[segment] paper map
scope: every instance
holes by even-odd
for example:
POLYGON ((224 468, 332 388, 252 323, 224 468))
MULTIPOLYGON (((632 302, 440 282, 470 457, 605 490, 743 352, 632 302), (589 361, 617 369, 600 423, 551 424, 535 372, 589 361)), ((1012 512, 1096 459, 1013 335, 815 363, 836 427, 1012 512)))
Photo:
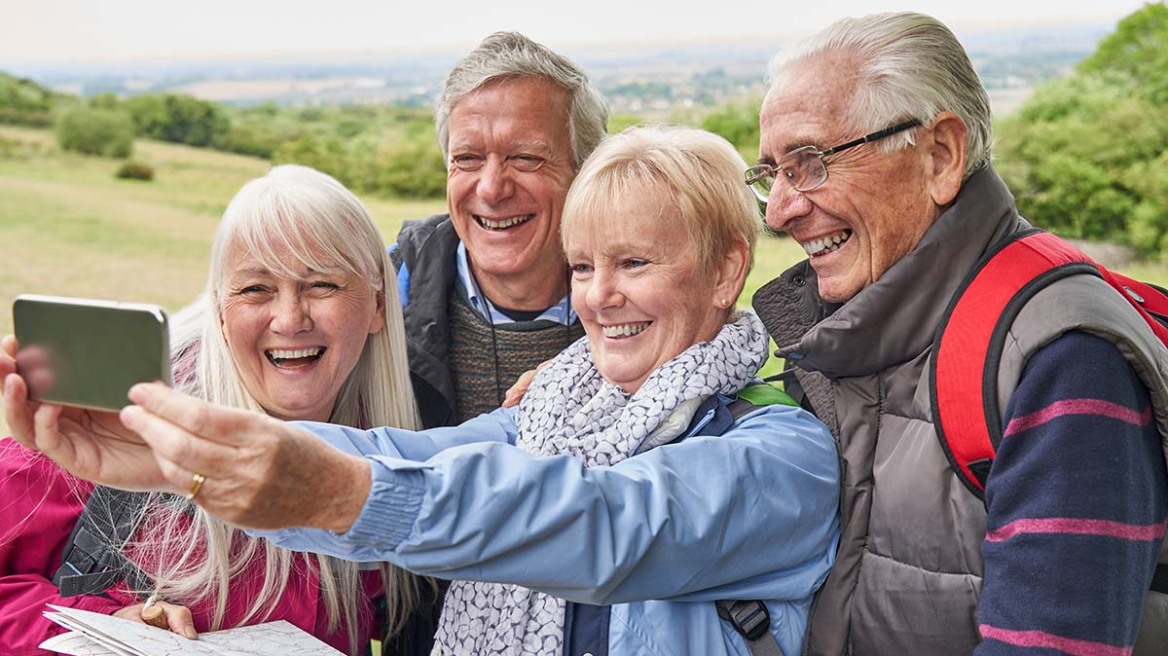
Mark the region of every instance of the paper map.
POLYGON ((102 614, 50 605, 51 610, 44 613, 48 619, 72 631, 41 642, 41 649, 77 656, 263 656, 274 654, 289 656, 345 656, 340 652, 286 621, 278 621, 201 634, 192 641, 166 630, 102 614))

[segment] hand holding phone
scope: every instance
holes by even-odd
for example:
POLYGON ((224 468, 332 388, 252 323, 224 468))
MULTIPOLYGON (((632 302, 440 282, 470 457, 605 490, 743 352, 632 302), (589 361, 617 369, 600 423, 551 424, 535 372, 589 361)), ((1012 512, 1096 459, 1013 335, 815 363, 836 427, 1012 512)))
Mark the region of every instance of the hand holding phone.
POLYGON ((26 294, 17 296, 13 305, 13 320, 19 349, 16 354, 17 371, 26 382, 31 400, 93 409, 117 410, 129 403, 127 395, 130 387, 140 382, 161 381, 171 384, 167 314, 157 305, 26 294))

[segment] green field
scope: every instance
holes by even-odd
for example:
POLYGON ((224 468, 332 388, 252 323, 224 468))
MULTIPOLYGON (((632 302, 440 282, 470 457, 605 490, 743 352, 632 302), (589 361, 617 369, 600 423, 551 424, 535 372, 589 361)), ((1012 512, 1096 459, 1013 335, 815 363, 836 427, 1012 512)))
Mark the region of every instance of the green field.
MULTIPOLYGON (((134 157, 155 167, 155 181, 147 183, 117 180, 113 174, 121 162, 61 152, 48 131, 0 126, 0 241, 3 264, 0 271, 0 335, 12 332, 11 302, 18 293, 38 293, 157 303, 173 312, 193 299, 204 286, 212 233, 220 215, 233 194, 246 181, 263 174, 270 166, 266 161, 193 148, 138 140, 134 157)), ((405 201, 363 197, 387 241, 393 240, 403 219, 421 217, 444 210, 444 201, 405 201)), ((759 251, 758 263, 748 283, 749 292, 797 259, 801 250, 788 240, 766 239, 759 251)), ((0 417, 0 436, 9 431, 0 417)))
MULTIPOLYGON (((212 232, 227 202, 245 181, 263 174, 270 167, 266 161, 193 148, 138 140, 134 158, 155 167, 156 179, 150 183, 116 180, 113 174, 121 162, 61 152, 48 131, 0 126, 0 277, 0 335, 12 332, 11 303, 17 293, 38 293, 157 303, 173 312, 193 299, 204 285, 212 232)), ((792 240, 770 237, 759 243, 755 266, 739 305, 747 305, 754 290, 802 257, 802 250, 792 240)), ((426 216, 444 209, 444 201, 405 201, 363 197, 388 242, 394 238, 403 219, 426 216)), ((1168 283, 1168 265, 1144 264, 1124 269, 1127 273, 1159 283, 1168 283)), ((0 416, 0 436, 9 432, 0 416)))

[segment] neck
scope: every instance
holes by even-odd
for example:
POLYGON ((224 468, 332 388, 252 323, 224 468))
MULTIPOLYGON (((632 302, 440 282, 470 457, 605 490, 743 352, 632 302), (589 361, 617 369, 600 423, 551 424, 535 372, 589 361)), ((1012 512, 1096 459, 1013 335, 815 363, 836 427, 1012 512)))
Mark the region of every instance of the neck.
POLYGON ((559 302, 568 292, 568 280, 564 263, 557 259, 551 266, 536 267, 520 274, 505 276, 491 275, 476 269, 472 261, 470 266, 481 291, 494 305, 516 310, 544 310, 559 302))

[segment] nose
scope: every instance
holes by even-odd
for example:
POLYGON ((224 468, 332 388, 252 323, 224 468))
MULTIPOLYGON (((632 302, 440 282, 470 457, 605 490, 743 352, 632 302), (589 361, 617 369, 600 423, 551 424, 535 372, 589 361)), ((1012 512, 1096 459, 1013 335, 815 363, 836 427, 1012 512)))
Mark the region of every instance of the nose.
POLYGON ((489 157, 480 172, 476 188, 478 196, 487 204, 496 205, 510 197, 514 192, 514 183, 511 176, 511 171, 503 159, 495 157, 489 157))
POLYGON ((780 179, 776 180, 771 190, 766 206, 765 219, 768 227, 777 232, 785 232, 790 221, 806 215, 811 211, 813 205, 804 193, 798 191, 780 175, 780 179))
POLYGON ((594 312, 621 306, 624 296, 620 293, 617 277, 605 269, 597 268, 586 283, 585 298, 588 308, 594 312))
POLYGON ((270 325, 273 332, 283 335, 290 335, 310 331, 313 326, 309 304, 309 300, 298 294, 281 294, 277 300, 274 307, 272 320, 270 325))

